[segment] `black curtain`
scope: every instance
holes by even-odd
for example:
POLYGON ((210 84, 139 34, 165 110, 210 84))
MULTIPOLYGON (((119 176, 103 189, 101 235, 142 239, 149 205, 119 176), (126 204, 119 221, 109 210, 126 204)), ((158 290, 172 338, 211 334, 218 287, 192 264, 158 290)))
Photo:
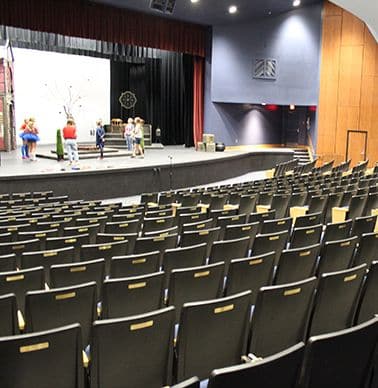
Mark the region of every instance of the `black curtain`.
POLYGON ((147 123, 152 125, 153 141, 155 140, 155 131, 158 126, 161 130, 162 143, 166 145, 173 145, 184 144, 189 147, 194 145, 193 138, 193 61, 191 56, 177 53, 161 52, 158 58, 129 58, 125 61, 111 61, 111 112, 112 118, 121 118, 126 121, 128 117, 141 116, 147 123), (137 103, 134 109, 127 110, 122 107, 119 101, 120 94, 128 90, 136 95, 137 103))

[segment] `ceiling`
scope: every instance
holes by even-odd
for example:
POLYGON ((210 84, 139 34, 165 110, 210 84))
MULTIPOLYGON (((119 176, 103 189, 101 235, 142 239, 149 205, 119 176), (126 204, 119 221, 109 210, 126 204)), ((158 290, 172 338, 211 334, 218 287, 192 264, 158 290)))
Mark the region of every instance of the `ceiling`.
MULTIPOLYGON (((200 0, 194 4, 189 0, 176 0, 175 8, 172 15, 168 15, 152 9, 150 9, 150 0, 90 0, 92 1, 122 8, 129 9, 166 17, 172 19, 196 23, 206 25, 213 25, 237 23, 247 21, 253 19, 259 19, 270 15, 276 15, 293 9, 292 0, 200 0), (235 4, 238 8, 238 12, 232 15, 228 13, 228 7, 235 4)), ((302 0, 302 6, 321 2, 321 0, 302 0)), ((367 0, 371 2, 376 0, 367 0)))

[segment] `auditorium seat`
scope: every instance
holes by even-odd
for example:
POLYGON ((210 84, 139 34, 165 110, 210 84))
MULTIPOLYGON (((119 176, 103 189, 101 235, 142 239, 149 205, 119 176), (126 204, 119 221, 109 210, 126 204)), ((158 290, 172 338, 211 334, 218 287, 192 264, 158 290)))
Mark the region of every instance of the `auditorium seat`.
POLYGON ((301 342, 283 351, 254 362, 249 362, 245 364, 227 367, 213 370, 209 379, 208 388, 248 388, 252 387, 263 388, 296 388, 302 363, 305 344, 301 342))
POLYGON ((20 388, 41 387, 68 388, 84 388, 84 371, 82 357, 82 343, 80 326, 76 324, 71 325, 50 330, 36 333, 4 337, 0 337, 0 366, 1 386, 4 388, 20 388))
POLYGON ((315 213, 311 213, 301 216, 296 217, 294 225, 295 228, 302 227, 308 227, 318 225, 323 223, 323 214, 319 212, 315 213))
POLYGON ((362 217, 356 217, 354 220, 351 232, 351 235, 360 237, 365 233, 370 233, 374 232, 374 229, 376 224, 377 216, 366 216, 362 217))
MULTIPOLYGON (((143 218, 144 210, 144 209, 137 212, 129 210, 130 211, 125 212, 121 212, 122 208, 118 213, 113 214, 110 221, 108 221, 112 224, 113 223, 125 223, 135 221, 139 221, 140 223, 143 218)), ((135 224, 134 226, 130 225, 130 229, 134 231, 135 224)), ((122 228, 126 228, 129 226, 122 226, 122 228)), ((138 228, 139 230, 139 225, 138 228)))
POLYGON ((263 234, 269 234, 276 233, 284 231, 289 231, 289 233, 291 232, 292 220, 292 218, 288 217, 284 218, 269 220, 264 220, 261 227, 260 233, 263 234))
POLYGON ((90 224, 86 225, 68 227, 64 227, 63 230, 63 234, 64 236, 68 236, 80 234, 89 234, 89 243, 91 244, 95 244, 97 235, 100 231, 100 224, 90 224))
POLYGON ((169 307, 154 312, 125 318, 96 321, 93 325, 93 340, 91 346, 90 382, 91 388, 117 388, 121 386, 125 388, 136 388, 159 387, 171 384, 173 353, 173 339, 174 307, 169 307))
POLYGON ((122 256, 118 256, 112 257, 110 265, 110 278, 119 278, 130 277, 149 274, 159 272, 160 251, 154 251, 152 252, 144 253, 122 256))
POLYGON ((368 320, 372 318, 378 314, 378 261, 373 261, 371 264, 365 280, 363 286, 355 322, 359 324, 368 320))
POLYGON ((290 249, 300 248, 320 243, 323 227, 322 223, 321 224, 308 227, 295 227, 291 235, 290 242, 290 249))
POLYGON ((38 231, 22 231, 18 232, 18 236, 17 239, 23 241, 21 240, 39 239, 40 243, 40 249, 42 250, 46 250, 46 239, 52 237, 58 237, 58 233, 59 233, 58 229, 48 229, 50 230, 38 231))
POLYGON ((262 225, 262 222, 267 220, 271 220, 275 219, 275 209, 270 210, 262 212, 250 213, 249 212, 248 221, 249 223, 258 222, 260 222, 262 225))
POLYGON ((324 246, 322 248, 320 254, 320 258, 318 266, 317 273, 321 274, 327 272, 331 272, 346 269, 351 266, 354 254, 354 252, 358 239, 357 235, 343 240, 325 242, 324 246))
POLYGON ((153 192, 151 193, 142 193, 141 196, 140 203, 146 203, 144 204, 153 203, 157 203, 158 201, 158 194, 157 192, 153 192))
POLYGON ((214 228, 217 221, 211 218, 207 218, 205 220, 184 224, 183 223, 181 230, 181 234, 185 232, 193 231, 197 231, 201 230, 210 229, 214 228))
POLYGON ((251 304, 255 304, 258 292, 260 288, 271 284, 274 269, 275 251, 243 259, 233 259, 230 264, 225 289, 225 295, 228 296, 248 290, 252 290, 251 299, 251 304))
POLYGON ((161 229, 153 231, 143 233, 143 236, 146 237, 150 237, 157 236, 155 237, 167 235, 178 234, 178 226, 173 226, 166 229, 161 229))
POLYGON ((361 291, 363 281, 367 268, 365 264, 345 270, 336 272, 322 274, 319 281, 309 332, 309 336, 313 336, 347 328, 353 324, 356 311, 361 291))
POLYGON ((368 233, 362 234, 358 245, 355 253, 354 262, 355 266, 365 263, 369 266, 374 260, 378 260, 378 233, 368 233))
POLYGON ((75 261, 80 261, 80 254, 81 246, 89 243, 89 234, 79 234, 77 235, 73 235, 58 237, 51 237, 53 238, 48 237, 46 240, 46 250, 53 250, 70 247, 74 247, 74 253, 75 261))
POLYGON ((294 249, 283 250, 280 256, 274 282, 276 285, 300 281, 315 275, 317 260, 320 249, 320 243, 312 245, 294 249))
POLYGON ((0 337, 11 336, 19 333, 17 313, 17 302, 15 294, 11 293, 11 294, 0 295, 0 337))
POLYGON ((250 214, 255 212, 256 210, 256 205, 258 198, 258 194, 243 194, 240 196, 239 207, 239 214, 250 214))
POLYGON ((248 223, 236 225, 227 225, 225 229, 224 236, 224 240, 231 240, 248 236, 250 240, 249 243, 248 249, 252 249, 251 248, 254 242, 256 236, 260 227, 260 223, 259 222, 255 222, 253 223, 248 223))
POLYGON ((153 232, 164 229, 170 228, 174 225, 176 221, 176 217, 174 216, 166 216, 168 217, 150 218, 144 218, 143 223, 143 227, 142 231, 144 235, 148 232, 153 232))
POLYGON ((78 226, 84 226, 94 224, 98 224, 100 225, 99 230, 100 232, 104 232, 106 222, 108 221, 108 216, 104 215, 105 216, 87 217, 75 218, 75 225, 78 226))
POLYGON ((16 260, 16 254, 14 253, 6 255, 1 255, 0 258, 0 272, 14 271, 17 269, 16 260))
POLYGON ((103 284, 102 317, 105 319, 112 318, 116 318, 138 314, 141 314, 160 309, 163 303, 163 292, 164 272, 158 272, 150 274, 126 278, 106 279, 103 284))
MULTIPOLYGON (((371 374, 378 337, 378 319, 374 318, 357 326, 343 330, 316 336, 310 338, 306 348, 303 374, 303 378, 300 387, 307 388, 333 388, 340 387, 347 388, 368 387, 368 381, 371 374)), ((377 385, 371 385, 371 388, 375 388, 377 385)))
POLYGON ((326 242, 346 239, 350 236, 350 232, 352 227, 352 220, 350 219, 342 222, 332 223, 328 223, 326 226, 322 240, 323 243, 326 242))
POLYGON ((92 322, 96 319, 97 313, 97 291, 95 282, 90 282, 84 284, 47 290, 35 291, 27 291, 25 299, 25 320, 26 324, 25 328, 26 332, 35 332, 52 329, 58 327, 74 323, 79 323, 81 327, 83 343, 84 347, 89 344, 90 340, 92 322))
POLYGON ((277 265, 279 257, 282 251, 285 247, 288 239, 289 234, 288 230, 276 233, 270 234, 258 234, 255 239, 252 248, 251 255, 254 256, 274 251, 276 255, 275 261, 275 265, 277 265))
POLYGON ((216 299, 222 295, 225 269, 224 262, 203 266, 179 269, 173 269, 170 274, 169 278, 168 295, 167 305, 175 306, 176 310, 176 322, 178 322, 180 318, 181 309, 184 303, 201 301, 203 300, 216 299))
POLYGON ((157 210, 149 210, 149 208, 145 211, 144 216, 144 218, 158 218, 172 216, 172 206, 168 206, 170 207, 162 209, 157 208, 157 210))
POLYGON ((43 267, 39 267, 35 268, 22 270, 6 272, 0 273, 0 295, 11 293, 15 293, 17 300, 17 305, 20 311, 24 313, 25 297, 25 292, 32 290, 41 290, 45 288, 44 271, 43 267))
POLYGON ((101 258, 105 259, 105 275, 108 276, 110 272, 110 262, 112 257, 125 255, 127 253, 127 249, 128 241, 118 241, 110 243, 100 244, 96 244, 82 245, 80 253, 80 261, 85 261, 97 259, 101 258))
POLYGON ((287 208, 284 217, 286 217, 290 215, 290 208, 295 207, 301 207, 305 205, 306 198, 307 194, 305 191, 301 191, 299 192, 295 192, 291 193, 287 208))
POLYGON ((217 227, 209 229, 194 231, 182 232, 180 239, 180 246, 184 247, 188 246, 192 246, 197 244, 206 243, 207 247, 206 256, 209 257, 210 253, 213 242, 218 240, 220 232, 221 227, 217 227))
POLYGON ((18 241, 16 242, 0 243, 0 255, 8 255, 14 253, 16 256, 16 261, 18 267, 20 264, 21 259, 21 255, 23 252, 38 251, 40 250, 40 244, 41 246, 39 239, 28 239, 30 240, 18 241))
POLYGON ((159 264, 161 265, 162 257, 163 254, 166 249, 172 249, 176 247, 177 245, 178 234, 174 234, 165 236, 141 237, 136 239, 134 254, 157 251, 161 252, 160 253, 160 260, 159 264))
POLYGON ((255 307, 252 318, 251 335, 249 347, 249 352, 258 357, 264 357, 273 355, 286 349, 300 342, 305 340, 308 324, 313 303, 314 293, 317 281, 316 277, 312 277, 298 282, 275 286, 262 287, 258 293, 255 307))
POLYGON ((377 209, 378 207, 378 192, 370 192, 368 195, 368 197, 365 206, 362 216, 367 216, 371 215, 372 210, 377 209))
POLYGON ((176 380, 180 382, 192 376, 197 376, 201 379, 207 379, 213 369, 240 363, 242 355, 246 354, 246 345, 248 333, 250 310, 250 290, 228 297, 208 301, 185 303, 182 309, 176 347, 177 356, 176 373, 176 380))
POLYGON ((0 236, 0 243, 4 243, 11 242, 12 240, 12 234, 9 232, 5 232, 7 233, 1 233, 0 236))
POLYGON ((23 252, 21 256, 21 263, 20 267, 23 269, 32 268, 41 266, 44 267, 45 275, 45 280, 48 284, 50 280, 50 269, 51 265, 58 264, 63 264, 72 263, 74 260, 74 247, 67 247, 54 250, 50 250, 29 252, 23 252))
POLYGON ((162 265, 166 278, 164 287, 167 288, 170 274, 173 269, 187 268, 192 267, 197 267, 206 264, 206 253, 207 247, 205 243, 195 245, 186 247, 181 247, 170 249, 165 250, 163 256, 162 265))
POLYGON ((203 212, 197 212, 193 213, 185 213, 178 215, 178 219, 179 233, 181 233, 182 227, 185 224, 197 223, 204 220, 208 219, 208 217, 207 213, 203 212))
POLYGON ((52 265, 50 268, 50 288, 57 288, 71 286, 95 281, 97 286, 97 301, 101 301, 101 294, 102 284, 105 277, 105 263, 104 259, 96 259, 98 260, 86 261, 79 263, 66 264, 52 265))

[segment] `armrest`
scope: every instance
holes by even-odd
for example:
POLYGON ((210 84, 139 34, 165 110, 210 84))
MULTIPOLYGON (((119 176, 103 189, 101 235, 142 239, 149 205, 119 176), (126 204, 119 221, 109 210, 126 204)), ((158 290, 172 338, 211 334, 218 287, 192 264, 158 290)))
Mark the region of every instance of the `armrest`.
POLYGON ((18 324, 18 326, 20 331, 24 331, 25 327, 25 321, 22 313, 19 309, 17 312, 18 324))

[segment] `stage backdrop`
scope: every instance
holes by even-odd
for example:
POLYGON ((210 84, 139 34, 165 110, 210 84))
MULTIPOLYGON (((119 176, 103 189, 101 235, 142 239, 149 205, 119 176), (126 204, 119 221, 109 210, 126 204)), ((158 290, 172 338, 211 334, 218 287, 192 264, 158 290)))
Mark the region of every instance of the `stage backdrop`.
POLYGON ((40 144, 55 144, 56 129, 64 127, 66 119, 65 109, 71 109, 78 128, 78 141, 83 142, 94 142, 94 136, 90 133, 95 127, 95 121, 101 117, 106 124, 110 119, 110 61, 106 59, 26 49, 14 48, 14 55, 15 59, 14 66, 15 98, 16 124, 18 130, 22 124, 25 117, 35 117, 37 125, 40 131, 40 144))

